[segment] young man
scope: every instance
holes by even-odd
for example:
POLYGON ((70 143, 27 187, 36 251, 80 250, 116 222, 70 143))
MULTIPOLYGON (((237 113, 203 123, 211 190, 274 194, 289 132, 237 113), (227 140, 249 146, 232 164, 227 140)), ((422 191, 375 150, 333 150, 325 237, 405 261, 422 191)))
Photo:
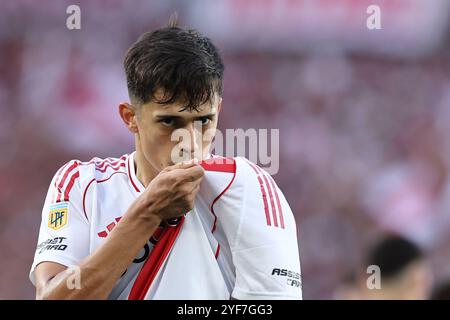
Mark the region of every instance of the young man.
POLYGON ((209 154, 212 139, 198 136, 215 130, 222 101, 223 64, 217 50, 210 40, 195 31, 169 26, 141 36, 127 52, 124 63, 131 103, 120 103, 119 113, 128 130, 134 134, 136 150, 119 158, 93 159, 89 162, 71 161, 58 170, 51 183, 44 205, 38 245, 30 274, 38 299, 302 299, 299 257, 294 217, 282 193, 268 174, 244 158, 226 159, 209 154), (172 142, 173 132, 182 129, 191 138, 172 142), (192 159, 198 154, 201 161, 179 161, 192 159))

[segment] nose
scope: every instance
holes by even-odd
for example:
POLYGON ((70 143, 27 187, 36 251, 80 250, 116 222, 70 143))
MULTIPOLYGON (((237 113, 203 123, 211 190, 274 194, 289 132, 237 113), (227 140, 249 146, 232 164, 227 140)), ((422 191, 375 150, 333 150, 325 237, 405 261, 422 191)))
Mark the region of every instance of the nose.
POLYGON ((188 158, 190 159, 195 158, 200 159, 200 150, 202 135, 202 126, 201 121, 193 121, 188 124, 185 129, 188 134, 186 134, 182 141, 181 147, 181 151, 183 154, 183 158, 188 158))

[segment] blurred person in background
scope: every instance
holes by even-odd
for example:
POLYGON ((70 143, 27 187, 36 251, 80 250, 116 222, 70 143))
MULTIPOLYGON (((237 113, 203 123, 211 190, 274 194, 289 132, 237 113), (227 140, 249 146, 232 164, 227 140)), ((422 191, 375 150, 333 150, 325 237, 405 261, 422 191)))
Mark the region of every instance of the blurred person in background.
POLYGON ((203 0, 144 0, 103 2, 80 0, 82 26, 80 30, 68 30, 65 23, 68 1, 44 1, 44 6, 32 1, 3 1, 0 6, 0 110, 0 146, 7 151, 0 154, 0 212, 1 216, 0 233, 2 263, 0 267, 0 299, 34 299, 35 291, 27 276, 34 252, 43 194, 47 191, 49 181, 57 169, 72 158, 89 159, 93 156, 105 157, 133 148, 134 141, 111 108, 116 102, 128 99, 123 71, 118 63, 130 43, 144 31, 159 27, 173 11, 178 11, 185 24, 206 32, 221 48, 226 66, 224 99, 231 108, 221 115, 220 128, 280 128, 280 169, 275 179, 287 197, 297 220, 301 244, 302 274, 307 280, 302 288, 306 299, 329 299, 345 274, 361 260, 368 240, 384 231, 399 233, 425 248, 437 279, 445 279, 450 272, 450 129, 448 122, 450 118, 450 0, 407 0, 377 1, 381 10, 382 30, 366 29, 366 8, 375 2, 368 0, 350 1, 254 1, 238 0, 214 2, 203 0), (27 201, 16 201, 25 194, 27 201))
POLYGON ((369 251, 365 259, 364 267, 367 268, 371 266, 379 267, 380 273, 380 286, 376 288, 369 288, 368 281, 369 274, 364 275, 361 273, 359 277, 359 290, 361 294, 361 299, 390 300, 424 300, 429 298, 430 290, 432 286, 432 273, 424 252, 416 244, 402 237, 394 235, 389 235, 374 245, 369 251))
POLYGON ((450 300, 450 280, 446 280, 448 281, 442 283, 435 288, 431 296, 431 300, 450 300))
POLYGON ((352 271, 345 276, 342 281, 333 292, 333 299, 338 300, 357 300, 361 299, 360 291, 358 287, 356 272, 352 271))

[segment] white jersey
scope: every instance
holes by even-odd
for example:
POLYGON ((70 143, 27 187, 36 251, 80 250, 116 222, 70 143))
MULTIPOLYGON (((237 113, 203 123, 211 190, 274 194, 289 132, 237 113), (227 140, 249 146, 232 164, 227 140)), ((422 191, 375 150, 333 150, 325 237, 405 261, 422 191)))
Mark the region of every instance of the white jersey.
MULTIPOLYGON (((160 226, 118 281, 110 295, 109 299, 228 299, 232 297, 238 299, 302 299, 299 255, 295 221, 288 203, 270 175, 246 159, 239 157, 220 163, 224 158, 214 156, 202 163, 205 173, 193 210, 181 218, 166 222, 160 226)), ((133 152, 120 158, 94 159, 88 162, 71 161, 58 170, 51 183, 43 209, 38 244, 30 273, 30 280, 34 283, 34 269, 40 263, 46 261, 55 262, 69 267, 74 266, 94 252, 118 223, 131 204, 145 188, 136 177, 133 152)))

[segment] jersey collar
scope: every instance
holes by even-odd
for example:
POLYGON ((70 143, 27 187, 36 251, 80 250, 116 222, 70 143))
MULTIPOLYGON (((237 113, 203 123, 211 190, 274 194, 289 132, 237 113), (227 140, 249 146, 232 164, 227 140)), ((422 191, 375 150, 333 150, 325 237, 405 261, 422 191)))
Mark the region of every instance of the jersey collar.
POLYGON ((138 194, 145 190, 145 188, 141 182, 139 180, 136 175, 135 164, 134 160, 136 151, 135 151, 129 155, 127 163, 127 169, 131 186, 134 191, 138 194))

